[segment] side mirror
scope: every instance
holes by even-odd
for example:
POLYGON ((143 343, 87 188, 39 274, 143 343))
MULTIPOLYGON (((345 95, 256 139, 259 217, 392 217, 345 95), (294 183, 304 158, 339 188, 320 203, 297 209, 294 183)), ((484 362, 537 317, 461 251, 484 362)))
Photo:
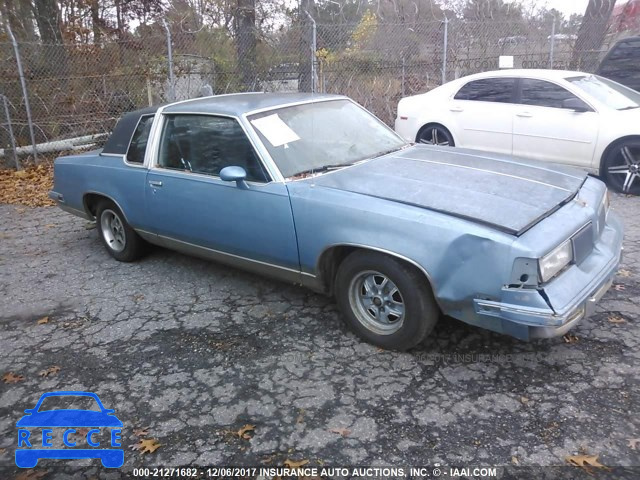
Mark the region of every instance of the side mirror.
POLYGON ((247 175, 245 169, 241 167, 237 166, 229 166, 224 168, 220 172, 220 179, 224 181, 235 181, 238 187, 243 188, 249 188, 245 180, 247 175))
POLYGON ((562 101, 562 108, 567 109, 574 110, 572 111, 581 113, 591 111, 588 107, 584 102, 577 98, 569 98, 562 101))

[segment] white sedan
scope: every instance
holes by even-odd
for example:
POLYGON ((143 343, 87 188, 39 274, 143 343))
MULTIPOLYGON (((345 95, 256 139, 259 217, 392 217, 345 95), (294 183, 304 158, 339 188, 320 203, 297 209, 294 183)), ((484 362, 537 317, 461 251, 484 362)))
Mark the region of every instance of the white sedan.
POLYGON ((640 195, 640 93, 600 76, 580 72, 555 70, 499 70, 472 75, 449 82, 426 93, 400 99, 395 126, 395 131, 410 142, 463 147, 502 153, 549 162, 575 165, 602 177, 613 190, 640 195))

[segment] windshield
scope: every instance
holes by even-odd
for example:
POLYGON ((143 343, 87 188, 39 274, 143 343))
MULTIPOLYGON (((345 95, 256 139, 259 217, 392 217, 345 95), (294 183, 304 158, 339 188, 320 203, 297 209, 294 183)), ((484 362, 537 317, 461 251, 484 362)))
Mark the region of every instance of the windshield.
POLYGON ((284 177, 289 178, 301 173, 325 170, 329 167, 351 164, 402 148, 407 143, 375 117, 351 101, 339 100, 310 103, 277 109, 250 116, 249 120, 284 177))
POLYGON ((640 107, 640 94, 631 89, 605 78, 595 75, 584 76, 567 78, 566 80, 600 102, 613 109, 622 110, 632 109, 640 107))

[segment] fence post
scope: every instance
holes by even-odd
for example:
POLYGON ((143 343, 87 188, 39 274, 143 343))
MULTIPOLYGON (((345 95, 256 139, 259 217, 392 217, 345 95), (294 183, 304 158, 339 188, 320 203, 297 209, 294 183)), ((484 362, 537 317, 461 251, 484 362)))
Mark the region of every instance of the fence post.
POLYGON ((442 84, 446 84, 447 72, 447 60, 448 38, 448 19, 445 15, 444 24, 444 29, 443 50, 442 73, 442 84))
POLYGON ((405 95, 405 84, 406 70, 405 57, 403 54, 402 59, 402 79, 401 92, 403 98, 405 95))
MULTIPOLYGON (((0 97, 2 97, 7 125, 9 135, 14 159, 17 171, 21 169, 16 150, 15 140, 11 120, 10 114, 8 106, 8 100, 6 96, 0 94, 0 97)), ((5 152, 6 155, 6 149, 5 152)))
POLYGON ((9 24, 7 22, 6 27, 10 37, 13 47, 15 53, 18 70, 25 106, 30 137, 32 145, 34 158, 34 162, 36 165, 39 163, 37 153, 37 146, 36 144, 33 126, 27 88, 17 42, 9 24))
POLYGON ((316 61, 317 39, 317 29, 316 22, 312 16, 309 12, 305 10, 305 13, 309 18, 312 24, 311 52, 311 92, 316 94, 316 61))
POLYGON ((551 32, 550 42, 549 63, 549 68, 553 70, 554 53, 555 33, 555 29, 556 19, 554 14, 553 18, 551 32))
POLYGON ((169 72, 169 101, 175 101, 175 84, 173 68, 172 42, 171 32, 165 20, 163 17, 162 21, 167 37, 168 64, 169 72))

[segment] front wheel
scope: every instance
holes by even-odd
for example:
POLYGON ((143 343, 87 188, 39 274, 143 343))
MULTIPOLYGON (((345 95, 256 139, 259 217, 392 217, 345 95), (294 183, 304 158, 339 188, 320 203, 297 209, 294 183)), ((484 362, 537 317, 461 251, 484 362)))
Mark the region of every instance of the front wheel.
POLYGON ((419 132, 416 139, 416 143, 443 146, 455 146, 453 138, 451 134, 444 126, 437 124, 431 124, 422 128, 419 132))
POLYGON ((615 191, 628 194, 640 195, 640 139, 622 141, 618 143, 611 148, 604 159, 602 175, 606 183, 615 191))
POLYGON ((101 240, 110 255, 117 260, 124 262, 131 262, 136 260, 143 255, 146 246, 145 242, 133 229, 127 222, 124 216, 118 207, 112 201, 104 200, 97 206, 96 213, 97 228, 101 240))
POLYGON ((368 251, 356 251, 348 256, 341 264, 338 270, 336 280, 336 298, 346 324, 361 338, 368 342, 387 349, 406 350, 415 346, 424 340, 434 327, 439 317, 439 310, 430 287, 422 274, 416 268, 390 256, 381 253, 368 251))

